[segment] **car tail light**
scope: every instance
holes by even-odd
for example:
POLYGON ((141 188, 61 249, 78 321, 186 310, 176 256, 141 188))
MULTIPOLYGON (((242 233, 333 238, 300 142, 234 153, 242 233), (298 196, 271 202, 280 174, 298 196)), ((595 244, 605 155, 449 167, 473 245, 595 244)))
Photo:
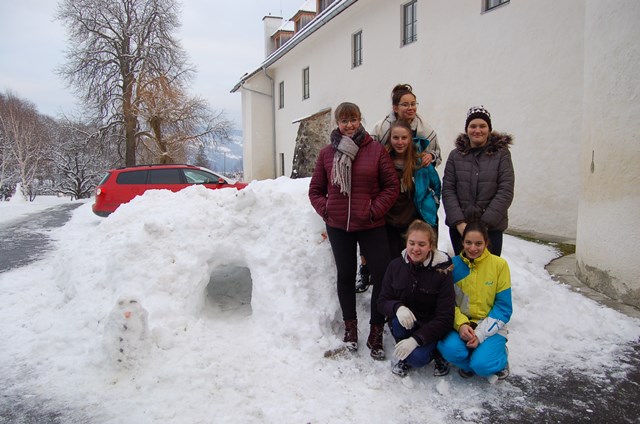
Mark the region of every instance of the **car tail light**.
POLYGON ((105 191, 101 188, 96 188, 96 195, 98 196, 100 195, 105 191))

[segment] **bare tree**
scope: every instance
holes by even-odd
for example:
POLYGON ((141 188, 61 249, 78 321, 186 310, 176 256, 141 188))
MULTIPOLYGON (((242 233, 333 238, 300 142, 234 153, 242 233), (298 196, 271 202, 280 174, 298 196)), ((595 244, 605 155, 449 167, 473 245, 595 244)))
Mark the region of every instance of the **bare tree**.
POLYGON ((123 129, 125 148, 125 165, 135 165, 139 125, 138 116, 141 75, 145 75, 149 81, 162 76, 169 81, 179 83, 189 80, 193 72, 187 65, 185 52, 172 33, 179 27, 179 9, 175 0, 62 0, 59 4, 56 17, 64 23, 69 35, 69 48, 66 54, 67 62, 58 71, 76 90, 86 104, 95 108, 107 128, 117 127, 123 129))
POLYGON ((173 163, 177 161, 183 162, 187 156, 187 152, 191 147, 204 146, 227 138, 233 124, 229 120, 225 119, 222 112, 211 113, 205 101, 199 98, 186 96, 184 87, 178 82, 171 82, 165 77, 157 77, 140 84, 138 110, 138 114, 141 118, 141 126, 147 129, 140 132, 147 151, 158 163, 173 163))
POLYGON ((53 152, 53 161, 55 165, 55 170, 56 179, 54 185, 56 192, 64 194, 74 199, 81 199, 90 197, 105 169, 110 168, 104 159, 108 157, 101 148, 101 135, 94 126, 72 121, 62 121, 59 127, 53 152))
POLYGON ((8 102, 6 96, 2 93, 0 93, 0 200, 3 200, 8 197, 15 174, 15 168, 14 163, 11 159, 10 154, 10 147, 9 136, 5 131, 3 123, 4 121, 2 117, 5 116, 8 110, 8 102))
POLYGON ((9 93, 1 98, 0 107, 0 125, 2 129, 3 147, 3 163, 11 163, 15 173, 15 182, 19 182, 23 191, 22 195, 32 200, 35 195, 33 184, 40 166, 43 162, 46 150, 48 148, 49 140, 41 117, 32 103, 9 93))

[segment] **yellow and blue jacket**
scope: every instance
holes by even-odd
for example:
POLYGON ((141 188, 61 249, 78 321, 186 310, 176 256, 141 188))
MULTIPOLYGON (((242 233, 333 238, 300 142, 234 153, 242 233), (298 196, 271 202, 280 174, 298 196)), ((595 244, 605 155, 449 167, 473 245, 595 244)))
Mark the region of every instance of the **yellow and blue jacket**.
POLYGON ((490 253, 486 248, 481 256, 472 261, 461 255, 457 256, 452 259, 454 265, 453 276, 456 302, 454 328, 456 332, 462 324, 471 324, 475 329, 475 333, 480 342, 499 332, 506 336, 506 324, 510 319, 513 310, 511 292, 510 270, 506 260, 490 253))

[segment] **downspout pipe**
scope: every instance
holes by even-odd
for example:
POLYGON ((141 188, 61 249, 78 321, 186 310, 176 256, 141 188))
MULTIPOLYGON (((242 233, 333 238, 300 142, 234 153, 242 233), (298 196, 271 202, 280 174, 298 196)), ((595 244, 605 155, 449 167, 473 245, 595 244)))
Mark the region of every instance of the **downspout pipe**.
POLYGON ((271 84, 271 94, 272 118, 271 122, 272 136, 272 141, 273 155, 272 153, 273 161, 273 173, 274 179, 278 177, 277 172, 277 159, 276 136, 275 113, 275 81, 268 73, 265 64, 262 68, 264 75, 270 80, 271 84))

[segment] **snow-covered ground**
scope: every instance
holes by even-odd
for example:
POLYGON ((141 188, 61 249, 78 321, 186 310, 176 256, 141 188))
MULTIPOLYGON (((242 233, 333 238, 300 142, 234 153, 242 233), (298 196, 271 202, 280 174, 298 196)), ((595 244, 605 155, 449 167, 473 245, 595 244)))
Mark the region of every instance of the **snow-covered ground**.
MULTIPOLYGON (((242 192, 191 187, 180 192, 153 191, 133 200, 106 219, 93 216, 89 202, 77 209, 68 224, 52 232, 56 249, 35 264, 0 274, 0 341, 0 377, 11 382, 11 391, 51 400, 101 423, 359 423, 476 422, 490 404, 499 409, 501 397, 523 395, 508 379, 493 385, 480 378, 464 380, 454 371, 446 377, 433 378, 431 366, 413 371, 403 380, 391 374, 391 361, 373 362, 364 346, 352 357, 324 358, 324 352, 339 346, 343 329, 335 288, 335 270, 329 243, 321 237, 325 226, 307 201, 308 179, 293 180, 283 177, 276 180, 254 181, 242 192)), ((622 367, 611 358, 624 353, 625 345, 640 338, 640 321, 601 306, 551 279, 543 267, 559 253, 549 247, 506 236, 503 253, 511 267, 514 310, 508 341, 512 378, 531 379, 567 368, 598 378, 610 366, 622 367)), ((368 292, 359 296, 360 338, 368 335, 368 292)), ((0 203, 0 221, 29 212, 10 212, 15 205, 0 203)), ((441 226, 440 249, 449 249, 447 227, 441 226)), ((389 357, 393 351, 391 338, 387 333, 384 344, 389 357)))

